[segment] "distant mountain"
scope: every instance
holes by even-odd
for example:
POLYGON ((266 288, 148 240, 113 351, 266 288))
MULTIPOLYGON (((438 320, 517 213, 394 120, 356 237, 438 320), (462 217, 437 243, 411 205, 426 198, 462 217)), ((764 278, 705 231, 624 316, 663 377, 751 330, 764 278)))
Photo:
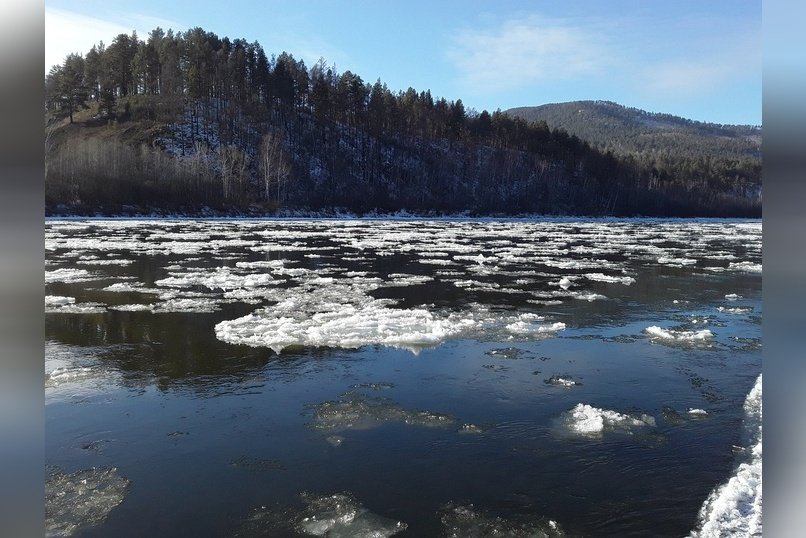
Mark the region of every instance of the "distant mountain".
POLYGON ((726 159, 742 159, 761 160, 762 130, 760 126, 740 125, 725 125, 695 121, 668 114, 653 113, 607 101, 574 101, 530 107, 511 108, 504 113, 531 122, 543 121, 552 129, 563 129, 603 151, 611 151, 617 155, 667 154, 684 155, 689 158, 707 157, 726 159))

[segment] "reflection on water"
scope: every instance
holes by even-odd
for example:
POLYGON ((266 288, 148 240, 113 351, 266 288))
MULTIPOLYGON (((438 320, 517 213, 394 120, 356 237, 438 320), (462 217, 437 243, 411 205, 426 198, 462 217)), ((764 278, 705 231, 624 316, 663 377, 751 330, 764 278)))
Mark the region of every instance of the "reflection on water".
POLYGON ((685 535, 699 525, 698 512, 715 484, 727 482, 738 462, 731 447, 742 446, 743 402, 761 369, 761 222, 548 219, 463 221, 222 220, 55 220, 46 222, 46 375, 47 461, 69 473, 115 468, 132 484, 125 497, 100 518, 87 517, 64 534, 132 536, 188 534, 210 536, 272 532, 330 536, 372 532, 410 536, 482 535, 495 529, 538 535, 685 535), (334 504, 314 515, 312 506, 334 504))

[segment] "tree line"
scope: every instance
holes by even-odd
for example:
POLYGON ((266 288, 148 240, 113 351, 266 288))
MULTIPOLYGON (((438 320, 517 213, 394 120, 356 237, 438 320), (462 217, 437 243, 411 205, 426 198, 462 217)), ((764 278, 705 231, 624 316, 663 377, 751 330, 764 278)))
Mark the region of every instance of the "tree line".
POLYGON ((528 212, 606 214, 755 214, 761 210, 755 191, 761 180, 745 169, 728 170, 686 159, 663 166, 599 150, 561 129, 550 129, 544 121, 531 122, 496 111, 466 109, 462 101, 433 96, 429 90, 392 91, 379 79, 371 84, 349 70, 340 73, 322 58, 310 67, 286 52, 268 57, 259 43, 221 37, 197 27, 181 33, 154 28, 143 41, 134 33, 117 35, 108 46, 98 43, 85 54, 70 54, 46 75, 46 108, 52 129, 59 121, 73 124, 76 113, 91 107, 95 121, 111 126, 134 125, 141 139, 127 144, 107 138, 82 142, 70 134, 57 135, 46 156, 48 204, 133 204, 231 208, 292 206, 312 209, 337 206, 353 209, 471 210, 483 212, 528 212), (114 154, 119 161, 114 167, 104 153, 114 154))

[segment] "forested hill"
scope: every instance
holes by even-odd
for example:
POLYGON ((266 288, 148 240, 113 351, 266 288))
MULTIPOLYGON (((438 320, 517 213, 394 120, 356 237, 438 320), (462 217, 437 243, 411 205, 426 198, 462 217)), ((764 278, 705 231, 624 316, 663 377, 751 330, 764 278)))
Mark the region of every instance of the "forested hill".
POLYGON ((352 211, 512 214, 533 213, 581 215, 761 216, 761 165, 759 159, 685 154, 667 160, 603 151, 561 129, 495 112, 467 110, 461 101, 434 96, 427 90, 394 91, 379 80, 370 84, 351 71, 339 72, 323 59, 311 67, 287 53, 267 55, 259 43, 221 37, 197 27, 179 34, 157 28, 142 40, 136 34, 115 36, 108 45, 98 44, 84 54, 71 54, 46 76, 46 208, 49 213, 102 214, 154 212, 196 214, 267 214, 279 209, 318 211, 340 207, 352 211))
POLYGON ((513 108, 506 111, 508 115, 532 122, 544 121, 551 129, 563 129, 600 149, 621 155, 655 153, 679 154, 690 158, 709 157, 713 159, 761 159, 762 130, 760 126, 740 125, 726 125, 700 122, 668 114, 647 112, 636 108, 626 107, 610 101, 575 101, 530 107, 513 108))

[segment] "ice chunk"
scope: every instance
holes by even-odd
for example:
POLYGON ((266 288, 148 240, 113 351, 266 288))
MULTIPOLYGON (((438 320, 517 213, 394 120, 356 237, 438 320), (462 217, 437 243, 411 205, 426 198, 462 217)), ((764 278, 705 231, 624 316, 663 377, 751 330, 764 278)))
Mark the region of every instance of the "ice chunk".
POLYGON ((513 347, 508 347, 504 348, 493 349, 485 353, 486 355, 497 358, 508 359, 520 359, 526 351, 522 349, 513 347))
POLYGON ((83 269, 63 268, 47 271, 45 272, 45 283, 47 284, 55 282, 72 283, 84 282, 94 280, 101 278, 88 271, 83 269))
POLYGON ((703 409, 695 408, 689 408, 687 412, 688 414, 692 415, 703 416, 707 415, 707 411, 703 409))
POLYGON ((521 335, 538 334, 548 334, 555 333, 559 331, 565 330, 566 326, 563 322, 556 322, 549 325, 537 325, 521 319, 505 326, 510 333, 521 335))
POLYGON ((589 280, 612 283, 620 283, 626 285, 630 285, 635 282, 635 278, 628 276, 614 276, 608 275, 601 273, 588 273, 583 276, 589 280))
POLYGON ((691 533, 690 537, 701 538, 717 538, 725 536, 762 536, 762 508, 763 504, 762 487, 762 375, 759 375, 753 388, 744 402, 745 425, 752 438, 750 451, 746 451, 747 460, 741 463, 728 481, 714 490, 705 501, 699 513, 699 528, 691 533))
POLYGON ((357 501, 354 496, 348 493, 342 493, 330 495, 318 495, 304 492, 301 496, 307 506, 299 518, 297 524, 298 530, 307 535, 324 536, 331 538, 385 538, 401 532, 407 528, 407 524, 372 513, 357 501))
POLYGON ((479 426, 471 423, 467 423, 462 425, 458 431, 458 433, 465 434, 478 434, 483 433, 483 429, 479 426))
POLYGON ((591 302, 598 300, 605 300, 608 298, 602 294, 592 293, 574 293, 574 298, 581 300, 585 300, 591 302))
POLYGON ((628 432, 634 427, 656 426, 654 417, 645 414, 634 416, 594 407, 587 404, 580 403, 563 415, 562 420, 571 432, 582 435, 593 436, 601 435, 605 431, 619 430, 628 432))
POLYGON ((346 304, 326 304, 314 305, 316 311, 311 314, 290 308, 296 303, 290 302, 233 320, 220 322, 215 327, 216 337, 223 341, 234 344, 243 344, 255 347, 268 347, 279 353, 284 348, 291 345, 354 348, 372 344, 409 349, 415 352, 424 347, 433 346, 476 325, 475 319, 458 315, 436 316, 424 308, 400 309, 387 308, 383 301, 375 300, 360 305, 346 304))
POLYGON ((687 342, 706 341, 713 338, 713 334, 710 330, 706 329, 695 331, 665 329, 657 326, 650 326, 643 331, 649 335, 651 339, 655 339, 682 342, 687 342))
POLYGON ((669 256, 662 256, 657 259, 658 263, 665 265, 677 266, 692 265, 697 263, 697 259, 687 258, 677 258, 669 256))
POLYGON ((751 307, 720 307, 716 308, 719 312, 732 314, 736 314, 738 315, 751 313, 754 309, 751 307))
POLYGON ((734 293, 730 293, 732 294, 726 294, 725 297, 726 300, 733 301, 743 298, 742 296, 734 293))
POLYGON ((535 516, 523 516, 506 519, 502 517, 490 515, 478 510, 472 505, 459 505, 449 504, 441 509, 441 520, 445 536, 449 538, 503 537, 512 538, 552 538, 566 536, 557 522, 548 519, 535 516))
POLYGON ((145 311, 153 311, 153 305, 147 304, 124 304, 122 305, 114 305, 109 307, 110 310, 126 311, 130 312, 145 311))
POLYGON ((119 475, 116 468, 101 469, 97 468, 85 469, 69 474, 54 468, 48 474, 45 485, 45 536, 69 536, 80 530, 99 525, 116 506, 123 502, 128 492, 129 480, 119 475))
POLYGON ((50 314, 54 313, 71 314, 95 314, 104 313, 106 310, 106 305, 99 303, 89 302, 87 303, 66 303, 59 306, 46 305, 45 312, 50 314))
POLYGON ((212 313, 219 309, 218 301, 210 298, 192 298, 178 298, 168 299, 162 302, 154 304, 151 308, 154 313, 168 313, 172 312, 195 313, 212 313))
POLYGON ((313 421, 312 426, 317 429, 339 431, 349 429, 366 429, 375 427, 388 422, 399 422, 411 425, 425 427, 438 427, 447 426, 455 423, 456 419, 449 415, 430 411, 418 410, 406 410, 390 400, 383 398, 373 398, 357 392, 351 391, 340 396, 338 400, 328 401, 312 406, 313 412, 313 421))
POLYGON ((754 273, 762 273, 762 264, 746 261, 741 262, 730 262, 728 268, 732 270, 742 271, 754 273))
POLYGON ((45 303, 46 309, 49 307, 59 307, 67 305, 74 304, 76 300, 72 297, 45 295, 45 303))
POLYGON ((555 375, 545 380, 546 384, 561 386, 566 387, 570 387, 580 385, 581 383, 575 381, 567 376, 559 376, 555 375))

